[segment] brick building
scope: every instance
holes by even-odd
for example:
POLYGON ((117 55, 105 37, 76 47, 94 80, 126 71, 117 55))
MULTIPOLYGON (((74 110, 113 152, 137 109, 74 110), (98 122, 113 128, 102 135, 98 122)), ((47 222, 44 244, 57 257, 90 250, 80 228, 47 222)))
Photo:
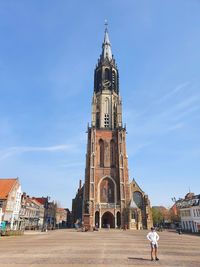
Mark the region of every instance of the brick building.
POLYGON ((50 197, 33 197, 33 199, 34 199, 38 202, 44 206, 44 221, 43 226, 44 228, 53 229, 56 227, 56 215, 57 205, 54 201, 50 202, 50 197))
POLYGON ((90 228, 92 226, 117 228, 126 227, 133 229, 149 228, 152 224, 152 219, 150 205, 148 197, 140 188, 135 181, 130 184, 128 169, 128 158, 126 150, 126 128, 122 122, 122 100, 119 93, 119 75, 116 62, 112 54, 107 27, 106 28, 102 47, 102 51, 94 72, 94 89, 92 103, 92 118, 91 127, 88 126, 88 135, 85 176, 85 180, 82 203, 82 218, 85 226, 90 228))
POLYGON ((45 209, 43 204, 42 204, 38 201, 37 200, 30 197, 24 193, 23 193, 22 197, 20 213, 20 227, 18 228, 25 230, 29 230, 42 229, 44 222, 44 217, 45 209))
POLYGON ((21 197, 22 193, 21 190, 21 186, 18 178, 10 178, 8 179, 0 179, 0 217, 1 215, 0 221, 5 223, 7 228, 13 230, 17 230, 18 228, 20 219, 19 218, 19 214, 21 206, 21 197))
POLYGON ((59 206, 56 210, 56 227, 59 228, 66 228, 67 226, 67 210, 63 208, 59 208, 59 206))
POLYGON ((72 209, 71 218, 72 226, 74 226, 74 224, 77 220, 81 221, 82 220, 83 212, 83 199, 84 185, 83 187, 80 179, 79 183, 79 187, 77 191, 76 195, 74 199, 72 199, 72 209))

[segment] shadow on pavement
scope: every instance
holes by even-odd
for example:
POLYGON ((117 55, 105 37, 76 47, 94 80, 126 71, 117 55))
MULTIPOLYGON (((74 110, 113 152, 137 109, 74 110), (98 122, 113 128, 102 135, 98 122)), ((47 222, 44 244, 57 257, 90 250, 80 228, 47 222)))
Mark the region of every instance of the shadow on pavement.
POLYGON ((132 257, 128 257, 128 259, 135 260, 148 261, 152 261, 149 259, 142 258, 132 257))

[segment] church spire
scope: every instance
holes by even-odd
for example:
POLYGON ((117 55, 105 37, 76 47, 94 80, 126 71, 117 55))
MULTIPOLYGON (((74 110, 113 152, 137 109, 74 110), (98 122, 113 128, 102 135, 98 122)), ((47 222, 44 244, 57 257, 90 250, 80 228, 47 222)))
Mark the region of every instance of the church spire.
POLYGON ((119 92, 119 76, 116 62, 115 61, 114 57, 112 54, 111 48, 111 44, 109 38, 107 25, 108 25, 106 20, 105 27, 104 40, 102 46, 102 52, 99 59, 95 69, 94 78, 94 90, 97 94, 97 92, 101 92, 104 90, 114 91, 117 95, 119 92))
POLYGON ((122 127, 122 106, 121 99, 119 95, 119 75, 116 63, 111 51, 111 44, 109 39, 107 25, 107 21, 105 25, 105 30, 104 39, 102 47, 102 53, 99 60, 94 72, 94 92, 92 106, 92 126, 97 129, 101 129, 105 128, 110 129, 116 129, 122 127))
POLYGON ((102 45, 102 59, 104 59, 109 58, 107 59, 112 60, 112 56, 111 45, 109 38, 108 31, 108 27, 107 29, 108 24, 106 20, 105 24, 105 28, 104 41, 102 45))

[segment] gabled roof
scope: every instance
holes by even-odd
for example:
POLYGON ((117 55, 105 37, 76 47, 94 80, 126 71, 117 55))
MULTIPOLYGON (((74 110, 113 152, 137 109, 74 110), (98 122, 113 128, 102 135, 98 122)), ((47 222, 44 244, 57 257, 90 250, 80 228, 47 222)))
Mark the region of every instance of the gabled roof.
POLYGON ((18 178, 12 178, 4 179, 6 178, 1 178, 0 181, 0 199, 7 199, 8 195, 18 180, 18 178))
POLYGON ((139 190, 144 193, 144 192, 140 187, 136 181, 134 177, 132 180, 132 183, 135 183, 136 187, 138 187, 139 190))
POLYGON ((31 198, 31 201, 34 203, 38 206, 42 206, 44 205, 37 200, 38 199, 31 198))
POLYGON ((38 202, 43 205, 48 201, 48 198, 46 197, 32 197, 32 199, 34 199, 38 202))

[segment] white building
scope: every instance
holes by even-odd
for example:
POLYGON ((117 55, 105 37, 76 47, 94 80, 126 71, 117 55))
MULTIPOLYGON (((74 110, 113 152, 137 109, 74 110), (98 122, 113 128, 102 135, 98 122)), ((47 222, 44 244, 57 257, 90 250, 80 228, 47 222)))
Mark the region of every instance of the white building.
POLYGON ((22 196, 21 186, 18 178, 13 178, 9 179, 0 179, 0 201, 3 214, 1 220, 5 222, 7 227, 11 229, 11 230, 15 230, 18 229, 19 221, 19 214, 21 206, 21 194, 22 196))
POLYGON ((200 195, 195 195, 192 193, 188 193, 185 197, 184 199, 181 199, 176 202, 176 206, 180 209, 181 225, 183 230, 193 232, 200 232, 200 195))

